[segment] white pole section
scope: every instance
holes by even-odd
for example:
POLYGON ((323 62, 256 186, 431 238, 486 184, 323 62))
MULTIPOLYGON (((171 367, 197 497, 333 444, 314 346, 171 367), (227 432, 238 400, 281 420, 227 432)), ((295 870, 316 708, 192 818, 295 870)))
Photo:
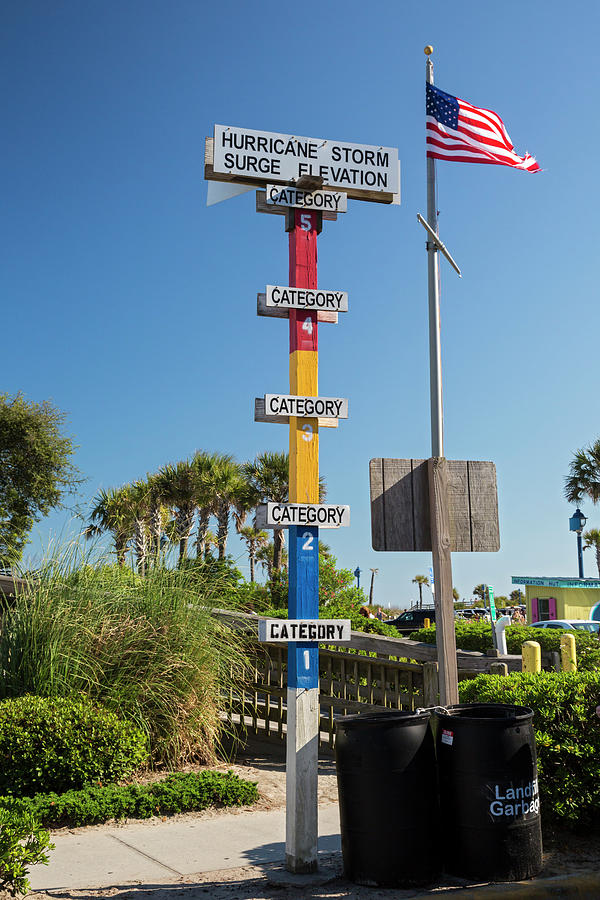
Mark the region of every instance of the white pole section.
MULTIPOLYGON (((430 359, 431 435, 433 457, 444 457, 442 384, 440 317, 440 290, 438 249, 434 241, 427 241, 428 262, 429 329, 430 359)), ((435 160, 428 157, 426 161, 427 165, 427 221, 430 228, 438 235, 436 199, 436 173, 435 160)), ((428 56, 426 64, 426 80, 428 84, 434 84, 433 63, 428 56)))

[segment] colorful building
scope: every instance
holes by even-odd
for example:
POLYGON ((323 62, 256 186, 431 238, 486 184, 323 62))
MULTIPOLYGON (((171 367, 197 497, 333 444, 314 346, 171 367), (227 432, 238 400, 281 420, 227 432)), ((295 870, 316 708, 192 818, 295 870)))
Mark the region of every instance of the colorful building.
POLYGON ((512 584, 525 586, 527 612, 527 623, 555 619, 593 619, 600 620, 600 579, 583 578, 512 576, 512 584))

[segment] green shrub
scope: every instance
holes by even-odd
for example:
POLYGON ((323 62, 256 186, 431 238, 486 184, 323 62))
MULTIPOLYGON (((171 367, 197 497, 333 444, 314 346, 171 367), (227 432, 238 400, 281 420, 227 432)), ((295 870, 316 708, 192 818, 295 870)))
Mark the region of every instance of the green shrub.
POLYGON ((122 720, 114 713, 98 707, 85 697, 71 698, 45 698, 28 695, 21 698, 3 701, 0 705, 0 793, 27 795, 43 790, 63 790, 84 785, 97 780, 118 780, 131 773, 148 760, 148 745, 146 736, 130 723, 122 720))
MULTIPOLYGON (((537 641, 543 651, 560 651, 560 637, 564 632, 554 629, 543 629, 516 625, 507 627, 505 631, 506 637, 508 654, 520 654, 522 645, 526 641, 537 641)), ((491 624, 484 622, 470 623, 455 621, 455 630, 457 647, 463 650, 484 652, 493 647, 491 624)), ((575 637, 578 656, 585 650, 595 654, 600 650, 600 644, 597 635, 580 630, 569 630, 575 637)), ((436 640, 435 624, 431 628, 418 630, 410 635, 411 640, 435 644, 436 640)))
POLYGON ((28 878, 28 867, 37 864, 47 864, 48 860, 47 851, 54 849, 54 844, 50 843, 49 832, 43 829, 32 812, 24 809, 17 809, 14 802, 5 801, 0 809, 0 890, 6 890, 12 895, 28 893, 30 886, 28 878))
MULTIPOLYGON (((0 699, 31 694, 56 697, 84 693, 100 704, 127 718, 148 735, 152 762, 176 766, 191 760, 213 763, 219 738, 225 724, 220 714, 232 680, 242 681, 248 669, 244 635, 232 631, 211 615, 218 575, 210 592, 197 573, 152 567, 144 578, 119 566, 90 565, 77 547, 72 554, 46 565, 5 615, 0 636, 0 699)), ((231 584, 227 573, 224 584, 231 584)))
POLYGON ((507 677, 482 675, 472 680, 459 682, 460 702, 498 702, 530 706, 534 712, 534 726, 538 756, 540 791, 543 818, 576 827, 600 828, 600 722, 595 711, 600 699, 600 672, 569 673, 543 672, 539 674, 515 673, 507 677))
MULTIPOLYGON (((211 806, 239 806, 252 804, 259 798, 256 783, 243 780, 232 772, 224 773, 207 771, 199 773, 173 773, 162 781, 146 785, 92 785, 82 790, 62 793, 47 793, 21 800, 18 808, 34 816, 42 823, 51 827, 92 825, 113 819, 136 818, 149 818, 156 815, 173 815, 177 813, 202 810, 211 806)), ((0 797, 0 808, 6 801, 0 797)))

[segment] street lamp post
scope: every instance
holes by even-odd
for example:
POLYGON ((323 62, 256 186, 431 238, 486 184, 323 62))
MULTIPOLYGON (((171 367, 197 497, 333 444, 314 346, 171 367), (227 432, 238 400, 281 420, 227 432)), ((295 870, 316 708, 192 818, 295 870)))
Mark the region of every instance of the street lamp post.
POLYGON ((357 580, 357 588, 360 589, 360 577, 361 571, 359 567, 357 566, 353 573, 357 580))
POLYGON ((583 564, 582 539, 582 532, 587 520, 578 507, 573 515, 569 520, 569 530, 577 533, 578 569, 579 567, 579 578, 584 579, 583 564))

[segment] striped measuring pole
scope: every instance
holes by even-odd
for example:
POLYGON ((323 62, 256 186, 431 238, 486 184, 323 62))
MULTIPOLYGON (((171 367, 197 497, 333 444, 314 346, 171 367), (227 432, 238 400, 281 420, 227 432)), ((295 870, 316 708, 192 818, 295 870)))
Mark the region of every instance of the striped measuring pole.
MULTIPOLYGON (((289 871, 308 872, 317 870, 317 791, 319 708, 318 643, 290 643, 288 647, 287 735, 286 758, 286 865, 289 871)), ((319 528, 293 526, 288 529, 288 569, 289 575, 288 614, 290 619, 318 619, 319 572, 318 551, 319 528)), ((317 419, 293 417, 289 418, 289 502, 319 503, 319 428, 317 419)), ((289 345, 290 395, 318 396, 318 334, 317 313, 289 309, 289 345)), ((303 288, 317 288, 317 236, 320 223, 318 213, 296 209, 290 210, 289 235, 289 286, 303 288)))

